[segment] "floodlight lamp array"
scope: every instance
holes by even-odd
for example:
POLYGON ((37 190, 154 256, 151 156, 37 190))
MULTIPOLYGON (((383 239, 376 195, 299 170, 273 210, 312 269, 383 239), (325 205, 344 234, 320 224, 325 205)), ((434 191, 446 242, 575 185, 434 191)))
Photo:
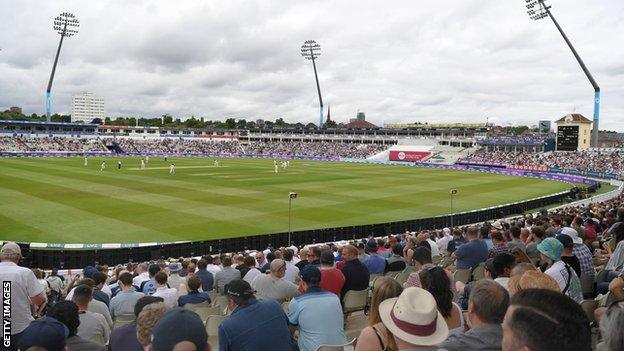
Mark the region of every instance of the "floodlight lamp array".
POLYGON ((531 19, 535 20, 539 20, 548 16, 550 6, 545 5, 544 0, 525 0, 527 4, 526 6, 527 10, 527 13, 531 19), (536 10, 536 6, 538 7, 536 10))
POLYGON ((78 33, 79 21, 72 13, 64 12, 58 16, 54 18, 54 23, 53 27, 55 31, 62 36, 66 37, 70 37, 78 33))
POLYGON ((309 40, 305 41, 301 48, 301 54, 304 58, 309 60, 313 60, 317 58, 321 55, 321 49, 320 45, 313 40, 309 40))

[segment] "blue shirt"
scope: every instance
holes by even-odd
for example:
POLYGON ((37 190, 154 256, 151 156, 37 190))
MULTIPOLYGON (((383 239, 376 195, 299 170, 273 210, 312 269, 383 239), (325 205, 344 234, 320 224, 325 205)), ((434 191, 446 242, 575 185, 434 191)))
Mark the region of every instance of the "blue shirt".
POLYGON ((206 302, 210 303, 211 301, 209 294, 209 293, 205 292, 191 291, 186 295, 183 295, 178 298, 178 304, 179 306, 183 306, 186 304, 197 304, 206 302))
POLYGON ((299 326, 299 334, 298 345, 301 350, 316 350, 319 345, 340 345, 346 343, 346 338, 344 332, 344 323, 341 304, 338 296, 333 293, 324 290, 319 287, 314 287, 309 289, 304 294, 297 296, 290 301, 288 311, 288 318, 290 323, 299 326))
POLYGON ((205 269, 199 269, 196 273, 197 276, 201 279, 201 283, 202 289, 205 292, 213 290, 214 280, 213 274, 205 269))
POLYGON ((293 349, 287 318, 280 304, 273 300, 258 300, 253 298, 245 305, 239 306, 234 310, 229 318, 223 321, 219 327, 219 351, 255 351, 260 350, 283 351, 292 351, 293 349))
POLYGON ((475 239, 477 240, 472 240, 458 247, 454 253, 457 258, 457 269, 472 269, 478 266, 481 262, 485 262, 488 258, 489 252, 487 245, 484 241, 480 239, 475 239))
POLYGON ((371 254, 364 262, 363 260, 363 264, 367 267, 370 274, 383 274, 385 271, 386 264, 386 260, 382 257, 376 254, 371 254))

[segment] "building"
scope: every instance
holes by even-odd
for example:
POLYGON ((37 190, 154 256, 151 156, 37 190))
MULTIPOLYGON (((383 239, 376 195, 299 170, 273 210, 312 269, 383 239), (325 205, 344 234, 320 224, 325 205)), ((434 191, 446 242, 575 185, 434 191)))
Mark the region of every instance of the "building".
POLYGON ((16 113, 20 114, 22 113, 22 109, 21 107, 13 106, 11 107, 10 107, 9 111, 12 113, 16 113))
POLYGON ((71 121, 74 122, 80 121, 89 123, 98 117, 102 122, 105 118, 105 102, 103 97, 96 96, 88 92, 73 95, 71 101, 71 121))
POLYGON ((585 150, 590 147, 591 137, 591 131, 592 121, 583 116, 584 115, 573 113, 575 114, 569 114, 555 121, 556 127, 556 150, 561 151, 570 151, 585 150))

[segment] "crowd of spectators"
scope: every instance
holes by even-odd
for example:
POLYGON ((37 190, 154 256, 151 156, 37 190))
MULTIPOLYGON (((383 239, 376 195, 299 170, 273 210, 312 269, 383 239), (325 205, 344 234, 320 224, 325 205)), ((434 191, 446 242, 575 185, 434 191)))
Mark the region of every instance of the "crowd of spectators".
POLYGON ((364 158, 371 156, 387 149, 388 145, 332 142, 291 142, 282 141, 280 142, 254 142, 244 145, 245 154, 274 154, 294 156, 313 156, 336 157, 364 158))
POLYGON ((362 308, 367 311, 369 320, 357 339, 355 350, 567 350, 591 350, 592 346, 611 351, 624 350, 624 195, 609 201, 525 215, 511 220, 499 220, 469 227, 405 233, 350 242, 307 246, 300 250, 295 246, 194 258, 167 259, 109 267, 102 265, 84 267, 80 275, 64 277, 53 270, 45 277, 42 270, 20 267, 21 251, 17 244, 7 243, 0 250, 0 280, 12 282, 11 343, 22 350, 37 346, 49 350, 60 350, 65 344, 70 350, 170 350, 174 349, 209 350, 209 342, 221 350, 315 350, 322 345, 341 345, 347 343, 346 331, 354 317, 349 299, 360 291, 371 297, 362 308), (600 342, 592 345, 591 328, 600 334, 600 342), (210 328, 214 316, 219 319, 218 327, 210 328), (210 317, 203 314, 202 309, 212 309, 210 317), (593 309, 582 309, 589 302, 593 309))
POLYGON ((611 173, 624 177, 624 151, 620 150, 590 150, 571 152, 573 151, 559 151, 543 153, 517 152, 493 151, 486 151, 482 149, 468 156, 462 158, 457 161, 460 163, 471 163, 488 165, 519 166, 542 166, 575 171, 589 171, 601 173, 611 173))
POLYGON ((35 137, 13 136, 0 136, 0 151, 9 152, 40 151, 47 151, 51 152, 58 151, 77 152, 100 151, 108 151, 100 139, 94 138, 81 138, 59 137, 35 137))

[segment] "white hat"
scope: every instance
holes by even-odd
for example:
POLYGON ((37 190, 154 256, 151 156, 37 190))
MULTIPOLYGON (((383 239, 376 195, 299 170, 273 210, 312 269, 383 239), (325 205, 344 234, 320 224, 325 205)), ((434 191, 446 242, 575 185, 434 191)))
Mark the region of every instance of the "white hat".
POLYGON ((404 289, 398 298, 392 298, 382 301, 379 306, 379 314, 383 323, 390 332, 402 340, 414 345, 424 346, 437 345, 446 339, 449 333, 448 327, 444 319, 437 309, 437 305, 433 296, 427 291, 421 288, 413 287, 404 289))
POLYGON ((583 242, 583 240, 578 236, 578 232, 574 229, 570 227, 564 227, 563 229, 562 227, 561 234, 567 235, 571 237, 574 244, 582 244, 583 242))
POLYGON ((503 229, 502 222, 500 220, 496 220, 498 221, 495 221, 492 225, 493 228, 498 230, 502 230, 503 229))

